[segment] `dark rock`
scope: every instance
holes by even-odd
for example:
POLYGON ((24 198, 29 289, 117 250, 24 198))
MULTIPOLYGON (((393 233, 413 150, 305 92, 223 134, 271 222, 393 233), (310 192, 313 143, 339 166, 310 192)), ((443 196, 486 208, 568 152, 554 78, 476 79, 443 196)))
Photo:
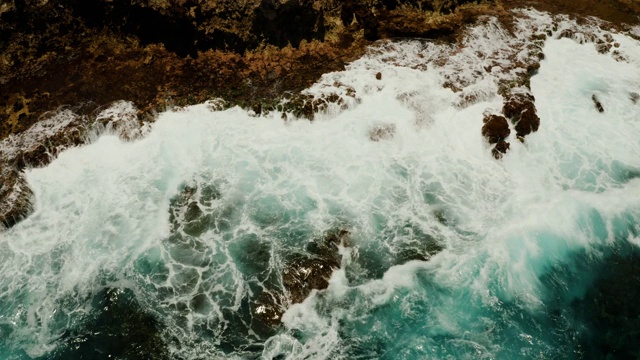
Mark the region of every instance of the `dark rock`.
POLYGON ((574 38, 575 34, 575 32, 571 29, 565 29, 558 33, 556 37, 558 39, 567 38, 571 39, 574 38))
POLYGON ((324 39, 325 29, 323 19, 323 11, 314 9, 313 2, 297 0, 291 0, 283 2, 278 0, 262 0, 261 4, 255 10, 255 17, 253 23, 253 34, 258 35, 264 38, 270 43, 283 48, 289 44, 297 48, 302 40, 310 41, 314 39, 320 40, 324 39))
POLYGON ((346 0, 341 3, 340 17, 344 26, 347 27, 351 25, 355 18, 358 27, 363 29, 365 39, 372 41, 379 40, 379 35, 378 31, 379 25, 379 19, 375 14, 375 7, 357 0, 346 0))
POLYGON ((320 290, 328 288, 328 281, 334 270, 340 268, 341 258, 337 246, 348 243, 349 231, 342 229, 329 231, 323 238, 310 242, 305 253, 297 254, 285 265, 283 273, 283 285, 287 293, 291 303, 299 303, 303 301, 314 288, 320 290))
POLYGON ((640 99, 640 94, 633 92, 631 93, 630 94, 630 100, 634 103, 632 104, 637 104, 640 99))
POLYGON ((535 99, 533 95, 529 94, 512 94, 507 99, 503 107, 503 112, 506 117, 510 119, 515 126, 516 134, 519 138, 523 138, 530 133, 535 132, 539 129, 540 121, 535 106, 535 99))
POLYGON ((592 96, 592 101, 593 101, 595 106, 598 111, 598 112, 602 113, 605 111, 603 106, 601 102, 600 102, 598 98, 594 93, 592 96))
POLYGON ((378 125, 373 127, 369 132, 369 139, 372 141, 377 142, 381 140, 388 140, 393 138, 395 134, 396 130, 395 124, 385 124, 383 125, 378 125))
POLYGON ((502 141, 510 135, 510 130, 506 118, 502 116, 493 114, 485 116, 483 120, 484 124, 482 128, 482 134, 487 140, 491 144, 497 143, 502 141))
POLYGON ((496 144, 492 150, 492 155, 498 160, 500 159, 506 154, 510 147, 510 143, 503 141, 501 141, 496 144))
POLYGON ((25 179, 22 173, 10 165, 6 164, 0 171, 0 200, 0 226, 0 230, 14 226, 28 216, 33 210, 34 196, 25 179))
POLYGON ((608 43, 602 43, 600 44, 596 44, 596 50, 601 54, 605 54, 609 52, 611 50, 612 44, 608 43))
POLYGON ((241 323, 250 323, 251 330, 264 339, 275 334, 276 329, 280 326, 282 316, 288 305, 303 302, 314 289, 321 290, 327 288, 329 279, 334 271, 340 267, 342 258, 338 250, 338 245, 349 246, 349 231, 342 229, 335 229, 324 234, 321 238, 311 241, 303 252, 288 255, 283 268, 281 288, 278 281, 270 277, 269 264, 270 254, 264 243, 260 243, 257 239, 245 241, 243 250, 248 252, 246 258, 233 256, 243 272, 248 268, 251 277, 257 277, 260 285, 255 287, 247 308, 234 313, 236 325, 242 328, 241 323), (249 319, 245 319, 245 310, 249 311, 249 319), (259 264, 252 263, 257 257, 259 264))
POLYGON ((444 246, 431 236, 426 236, 412 243, 402 247, 399 251, 396 252, 394 262, 397 265, 403 264, 410 261, 427 261, 431 259, 431 257, 444 250, 444 246))
POLYGON ((379 72, 376 74, 376 78, 377 80, 381 80, 382 79, 382 75, 381 72, 379 72))
POLYGON ((637 359, 640 349, 638 334, 640 334, 640 309, 637 305, 640 298, 640 252, 635 245, 628 243, 615 244, 615 252, 594 264, 593 258, 589 258, 588 267, 584 270, 594 277, 593 283, 587 287, 586 294, 575 300, 570 304, 573 314, 582 325, 580 340, 585 355, 580 358, 601 359, 637 359))
POLYGON ((33 194, 23 176, 22 171, 28 168, 47 166, 62 150, 85 143, 86 133, 90 128, 85 119, 65 110, 45 120, 41 121, 23 132, 3 140, 0 147, 0 224, 6 228, 12 227, 32 212, 32 206, 33 194))
POLYGON ((105 359, 109 358, 126 359, 170 359, 168 345, 161 336, 163 325, 145 308, 138 301, 132 289, 104 288, 93 297, 91 308, 86 320, 69 331, 62 336, 62 344, 46 359, 105 359))
POLYGON ((253 302, 251 307, 252 323, 252 328, 258 335, 268 335, 272 333, 274 329, 280 326, 282 316, 286 309, 285 305, 286 301, 282 297, 282 295, 276 292, 271 292, 263 291, 253 302))

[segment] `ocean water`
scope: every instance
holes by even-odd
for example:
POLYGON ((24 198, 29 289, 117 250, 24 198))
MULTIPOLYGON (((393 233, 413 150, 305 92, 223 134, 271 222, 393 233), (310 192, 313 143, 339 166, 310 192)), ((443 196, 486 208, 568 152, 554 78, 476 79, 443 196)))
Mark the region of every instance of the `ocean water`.
POLYGON ((316 95, 335 93, 343 98, 345 106, 332 104, 312 122, 301 119, 282 120, 278 111, 262 117, 237 108, 214 112, 205 104, 162 113, 144 138, 126 142, 106 132, 86 146, 67 150, 47 167, 27 170, 26 177, 35 194, 35 213, 16 226, 0 233, 0 359, 542 359, 639 358, 640 317, 640 104, 634 104, 632 93, 640 92, 640 43, 597 22, 581 26, 566 18, 523 10, 514 35, 489 18, 468 30, 461 46, 416 40, 382 41, 344 71, 326 75, 306 92, 316 95), (350 230, 349 245, 341 248, 342 266, 332 275, 328 289, 314 292, 302 303, 289 306, 278 327, 260 325, 250 310, 261 294, 282 291, 282 275, 288 259, 303 251, 309 242, 338 227, 350 230), (541 122, 540 130, 520 142, 512 130, 510 152, 496 161, 480 132, 484 112, 500 112, 504 98, 497 94, 501 81, 516 75, 506 64, 529 54, 532 34, 551 33, 540 45, 545 56, 530 83, 541 122), (609 34, 618 46, 600 55, 592 39, 609 34), (369 132, 382 126, 395 129, 389 137, 372 142, 369 132), (591 100, 596 94, 606 111, 600 114, 591 100), (573 38, 557 38, 564 28, 574 30, 573 38), (449 80, 460 86, 460 94, 442 85, 449 80), (473 101, 461 103, 462 94, 474 94, 473 101))

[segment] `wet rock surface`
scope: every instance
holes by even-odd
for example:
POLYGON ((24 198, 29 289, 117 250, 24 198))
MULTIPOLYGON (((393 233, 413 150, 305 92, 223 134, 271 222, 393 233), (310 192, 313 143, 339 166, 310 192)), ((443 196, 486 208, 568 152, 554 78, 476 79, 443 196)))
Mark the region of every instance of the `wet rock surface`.
POLYGON ((495 144, 502 141, 510 135, 510 131, 508 123, 506 118, 502 116, 493 114, 485 116, 483 120, 484 124, 482 128, 482 134, 487 140, 491 144, 495 144))
POLYGON ((0 231, 4 228, 10 228, 30 214, 33 210, 34 196, 31 190, 20 172, 14 168, 6 166, 0 170, 0 199, 4 199, 0 203, 0 231))
MULTIPOLYGON (((290 305, 302 302, 315 290, 327 289, 332 272, 341 267, 342 257, 338 246, 349 246, 349 231, 343 227, 336 227, 311 240, 301 249, 280 252, 269 242, 254 234, 242 235, 220 235, 229 236, 228 253, 248 290, 243 296, 239 308, 221 306, 221 312, 225 323, 219 346, 227 352, 237 351, 254 340, 263 341, 274 335, 281 326, 282 316, 290 305), (273 261, 282 263, 276 266, 273 261)), ((220 205, 224 203, 224 197, 219 190, 208 182, 193 181, 182 186, 170 202, 169 219, 172 227, 170 236, 165 240, 163 245, 171 260, 167 266, 173 269, 171 278, 160 276, 158 286, 168 283, 172 283, 172 290, 168 293, 171 299, 181 294, 197 294, 190 303, 176 303, 176 311, 188 310, 205 313, 211 309, 210 299, 219 304, 226 304, 227 299, 212 288, 209 272, 188 274, 189 268, 205 268, 219 266, 226 261, 215 254, 212 245, 200 239, 205 232, 226 233, 232 220, 234 210, 220 205)))
POLYGON ((492 155, 497 159, 501 159, 503 156, 509 150, 510 144, 504 140, 510 135, 511 131, 506 118, 500 115, 488 114, 483 119, 484 124, 482 128, 482 134, 489 144, 496 144, 492 149, 492 155))
POLYGON ((25 131, 10 136, 0 141, 0 208, 0 228, 9 228, 30 214, 32 210, 33 194, 23 176, 24 169, 46 166, 59 154, 66 149, 86 143, 90 134, 98 134, 106 130, 119 135, 123 139, 131 140, 141 135, 141 124, 135 114, 135 109, 120 101, 115 107, 124 105, 125 112, 104 110, 92 120, 86 116, 80 116, 68 109, 63 110, 50 114, 50 117, 35 124, 25 131))
POLYGON ((510 143, 505 141, 501 141, 496 144, 492 150, 492 155, 493 155, 495 159, 499 160, 500 159, 507 153, 510 148, 510 143))
POLYGON ((540 120, 537 114, 534 95, 525 93, 523 94, 512 94, 504 103, 503 110, 504 115, 515 125, 516 134, 521 141, 526 136, 533 132, 537 131, 540 125, 540 120))
POLYGON ((591 98, 594 104, 597 111, 601 113, 604 113, 605 110, 603 106, 598 97, 594 94, 593 94, 591 98))
POLYGON ((344 229, 333 230, 324 235, 321 239, 315 240, 309 243, 305 252, 292 256, 285 267, 282 275, 284 288, 288 295, 290 302, 294 304, 302 302, 314 289, 321 290, 328 288, 328 281, 334 271, 340 267, 342 256, 340 255, 338 246, 348 244, 349 231, 344 229))
POLYGON ((79 328, 70 330, 61 336, 62 345, 41 360, 50 360, 75 358, 80 359, 105 359, 109 358, 122 359, 170 359, 169 349, 161 334, 163 326, 158 320, 139 303, 133 291, 126 288, 108 288, 100 289, 93 297, 91 305, 91 310, 79 328))
POLYGON ((388 140, 393 138, 395 134, 396 130, 395 124, 384 124, 382 125, 378 125, 373 127, 369 132, 369 138, 371 141, 378 142, 382 140, 388 140))

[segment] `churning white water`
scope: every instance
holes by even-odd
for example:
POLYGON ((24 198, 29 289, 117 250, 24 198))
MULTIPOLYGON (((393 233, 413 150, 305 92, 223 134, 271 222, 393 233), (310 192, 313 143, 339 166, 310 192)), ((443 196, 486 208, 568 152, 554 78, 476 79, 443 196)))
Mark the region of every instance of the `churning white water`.
POLYGON ((342 72, 326 74, 308 93, 338 93, 349 106, 343 110, 333 104, 313 121, 281 120, 279 112, 257 118, 238 108, 213 112, 204 104, 161 114, 146 137, 126 143, 114 135, 103 135, 90 145, 67 150, 47 167, 29 170, 26 175, 36 197, 35 213, 0 236, 0 358, 54 358, 61 347, 81 348, 68 336, 87 324, 96 308, 94 297, 104 288, 128 289, 139 304, 161 324, 160 337, 166 341, 172 358, 403 359, 444 358, 492 359, 589 357, 580 337, 588 338, 588 323, 564 309, 585 296, 597 276, 595 264, 603 265, 609 250, 621 243, 640 245, 640 104, 636 105, 632 94, 640 91, 640 44, 629 36, 612 32, 616 53, 598 54, 593 42, 580 39, 610 34, 595 25, 579 26, 567 19, 526 11, 513 37, 492 18, 468 30, 463 47, 415 40, 383 42, 342 72), (301 250, 312 239, 337 226, 350 229, 350 246, 343 249, 343 267, 334 273, 327 290, 313 293, 301 304, 292 305, 283 316, 283 326, 263 337, 239 316, 270 277, 282 274, 285 257, 301 250), (521 54, 533 33, 552 33, 543 43, 544 60, 530 84, 542 126, 520 143, 512 130, 510 152, 496 161, 480 131, 484 112, 499 112, 504 99, 498 94, 499 80, 510 77, 499 68, 521 54), (187 189, 196 189, 196 220, 188 217, 175 199, 187 189), (429 245, 441 250, 429 259, 401 261, 401 254, 425 252, 429 245), (442 85, 452 80, 477 100, 461 104, 461 95, 442 85), (381 127, 394 129, 389 136, 372 142, 369 132, 381 127), (555 37, 566 28, 578 34, 572 39, 555 37), (606 111, 599 113, 591 96, 596 95, 606 111), (264 258, 251 258, 257 246, 264 258), (346 95, 348 87, 355 90, 356 99, 346 95))

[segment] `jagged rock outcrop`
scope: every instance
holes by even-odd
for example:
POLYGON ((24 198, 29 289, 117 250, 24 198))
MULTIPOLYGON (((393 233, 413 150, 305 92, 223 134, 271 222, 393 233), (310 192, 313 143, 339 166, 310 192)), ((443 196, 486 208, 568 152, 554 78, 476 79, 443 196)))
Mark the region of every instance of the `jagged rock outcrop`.
POLYGON ((598 97, 594 94, 593 93, 592 98, 591 98, 598 112, 603 113, 605 110, 601 102, 598 97))
POLYGON ((491 114, 484 117, 483 121, 482 134, 487 140, 491 144, 495 144, 505 139, 510 135, 510 131, 507 120, 505 117, 499 115, 491 114))
POLYGON ((510 144, 504 140, 509 136, 511 131, 506 118, 500 115, 488 114, 483 119, 484 124, 481 131, 483 136, 487 140, 489 144, 496 144, 492 150, 492 154, 496 159, 500 159, 508 151, 510 144))
POLYGON ((337 228, 329 231, 320 238, 310 242, 302 252, 290 254, 285 261, 282 274, 282 289, 278 286, 262 290, 260 294, 253 301, 251 307, 252 318, 256 320, 254 330, 259 330, 263 334, 267 334, 280 325, 282 315, 289 305, 303 302, 313 290, 322 290, 328 287, 328 282, 333 272, 340 268, 342 259, 338 246, 349 246, 349 230, 337 228))
POLYGON ((92 120, 85 116, 80 116, 68 109, 62 110, 52 114, 47 118, 35 124, 27 130, 10 136, 0 141, 0 229, 11 227, 30 214, 32 210, 33 194, 23 176, 23 170, 30 168, 45 166, 60 153, 68 148, 84 144, 88 139, 90 133, 98 134, 107 129, 119 135, 125 139, 132 139, 141 135, 140 131, 142 125, 135 116, 136 110, 127 102, 118 102, 112 107, 100 113, 92 120))
POLYGON ((515 126, 516 134, 521 141, 523 140, 526 135, 537 131, 540 125, 540 120, 537 114, 535 103, 535 99, 533 95, 526 93, 520 93, 516 94, 512 94, 505 102, 503 108, 503 112, 506 117, 510 119, 515 126))
POLYGON ((288 263, 284 268, 283 277, 283 284, 289 299, 293 304, 302 302, 310 293, 313 289, 322 290, 328 288, 328 281, 334 271, 340 267, 342 256, 340 255, 338 246, 345 245, 348 243, 349 231, 344 229, 337 229, 329 232, 320 239, 310 242, 307 246, 305 252, 292 256, 288 263))
POLYGON ((369 140, 376 142, 383 140, 388 140, 393 138, 396 132, 396 128, 395 124, 384 124, 380 125, 377 125, 369 130, 369 140))

